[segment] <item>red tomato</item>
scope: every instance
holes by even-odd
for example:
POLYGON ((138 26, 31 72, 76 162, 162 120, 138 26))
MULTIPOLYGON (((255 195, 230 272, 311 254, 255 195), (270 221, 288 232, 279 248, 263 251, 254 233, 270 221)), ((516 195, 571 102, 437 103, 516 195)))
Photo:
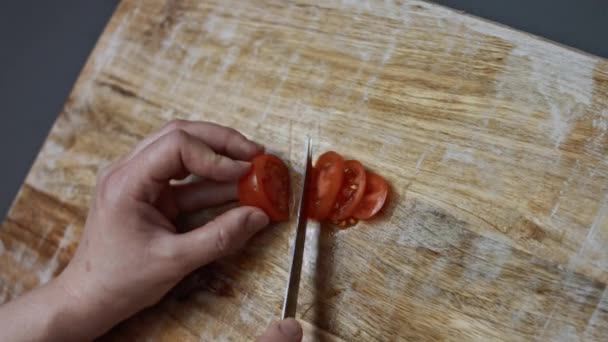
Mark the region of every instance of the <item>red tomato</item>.
POLYGON ((264 154, 255 157, 252 162, 252 167, 248 174, 239 181, 238 188, 239 201, 243 205, 254 206, 263 210, 269 217, 273 221, 286 221, 289 217, 290 185, 288 169, 284 162, 275 156, 268 154, 264 154))
POLYGON ((333 151, 329 151, 321 155, 318 159, 313 170, 310 188, 309 199, 308 216, 321 221, 328 217, 332 209, 341 186, 344 174, 344 160, 340 155, 333 151))
POLYGON ((362 199, 365 192, 366 184, 366 173, 361 163, 355 160, 349 160, 345 162, 344 171, 344 178, 330 217, 334 221, 341 221, 350 218, 362 199))
POLYGON ((366 180, 366 186, 363 198, 356 209, 353 214, 354 218, 363 220, 371 218, 379 212, 385 203, 388 195, 388 184, 382 177, 374 173, 367 173, 366 180))

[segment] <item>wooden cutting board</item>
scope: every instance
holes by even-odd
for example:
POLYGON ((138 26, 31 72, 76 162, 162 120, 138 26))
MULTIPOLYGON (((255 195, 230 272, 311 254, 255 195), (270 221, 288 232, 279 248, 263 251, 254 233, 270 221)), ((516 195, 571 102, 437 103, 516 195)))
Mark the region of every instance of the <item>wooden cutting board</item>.
MULTIPOLYGON (((85 67, 0 230, 0 302, 8 300, 58 275, 74 253, 85 221, 97 170, 171 119, 209 120, 236 128, 290 162, 296 182, 300 179, 305 134, 314 137, 316 155, 331 148, 358 160, 386 177, 392 188, 392 200, 381 217, 342 231, 309 230, 300 296, 299 318, 305 324, 307 340, 356 341, 431 340, 607 340, 608 332, 608 61, 432 4, 418 1, 195 1, 122 1, 85 67)), ((241 254, 214 264, 189 278, 188 294, 174 295, 117 327, 105 338, 120 340, 251 340, 279 315, 289 263, 289 247, 294 221, 274 226, 256 237, 241 254)))

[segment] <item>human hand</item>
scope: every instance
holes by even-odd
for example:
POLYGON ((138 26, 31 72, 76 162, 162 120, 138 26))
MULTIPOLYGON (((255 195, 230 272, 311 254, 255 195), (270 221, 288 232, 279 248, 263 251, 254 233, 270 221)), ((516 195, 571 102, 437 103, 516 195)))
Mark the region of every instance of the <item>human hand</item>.
POLYGON ((197 210, 237 199, 237 180, 249 171, 249 161, 264 150, 234 130, 210 123, 174 121, 155 134, 141 142, 132 152, 100 172, 96 191, 81 242, 72 260, 56 281, 74 303, 79 303, 83 316, 96 318, 74 328, 83 330, 79 337, 86 339, 96 337, 116 324, 144 308, 157 303, 165 293, 190 272, 239 248, 253 235, 268 224, 268 217, 261 210, 251 207, 238 207, 225 213, 203 226, 183 234, 178 234, 173 223, 178 214, 197 210), (186 185, 171 185, 170 180, 181 179, 191 174, 203 177, 204 181, 186 185))
POLYGON ((255 341, 257 342, 297 342, 301 341, 303 336, 303 332, 300 324, 294 319, 289 318, 284 320, 272 323, 270 327, 266 330, 264 334, 255 341))

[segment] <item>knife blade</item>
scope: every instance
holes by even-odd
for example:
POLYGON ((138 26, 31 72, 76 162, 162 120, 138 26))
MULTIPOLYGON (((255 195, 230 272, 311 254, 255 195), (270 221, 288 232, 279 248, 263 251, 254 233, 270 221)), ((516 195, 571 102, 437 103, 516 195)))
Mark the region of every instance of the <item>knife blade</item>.
POLYGON ((305 244, 305 240, 308 218, 307 207, 306 205, 308 196, 307 191, 312 175, 312 145, 310 137, 307 137, 306 144, 307 151, 305 163, 304 179, 300 199, 297 220, 297 225, 293 245, 291 263, 289 271, 289 275, 283 304, 282 319, 289 317, 295 318, 303 258, 305 244))

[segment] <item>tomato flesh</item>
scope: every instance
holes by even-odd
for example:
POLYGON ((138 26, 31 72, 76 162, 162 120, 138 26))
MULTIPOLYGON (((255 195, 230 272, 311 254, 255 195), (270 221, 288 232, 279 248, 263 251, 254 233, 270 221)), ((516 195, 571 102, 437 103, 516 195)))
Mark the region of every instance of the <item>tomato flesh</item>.
MULTIPOLYGON (((368 220, 379 213, 387 201, 389 188, 385 179, 375 173, 367 172, 359 161, 353 160, 344 161, 343 157, 332 151, 320 155, 312 171, 311 180, 308 189, 308 216, 319 221, 330 220, 341 228, 345 228, 356 224, 358 220, 368 220)), ((275 156, 264 154, 254 158, 249 173, 240 180, 238 186, 239 201, 243 205, 255 206, 265 211, 272 221, 285 221, 289 219, 289 213, 291 193, 288 169, 284 162, 275 156)))
POLYGON ((239 200, 242 205, 254 206, 263 210, 269 217, 273 221, 286 221, 289 217, 290 187, 288 168, 282 160, 273 155, 264 154, 255 157, 252 162, 252 166, 248 174, 243 177, 239 182, 238 187, 239 200))
POLYGON ((356 210, 352 213, 354 218, 364 220, 368 219, 376 215, 381 210, 385 203, 388 196, 388 184, 382 177, 374 173, 367 173, 366 180, 366 187, 364 195, 356 210))
POLYGON ((265 163, 263 175, 262 179, 263 189, 265 189, 266 194, 272 204, 276 208, 282 213, 287 213, 289 209, 289 180, 287 168, 277 157, 277 161, 265 163))
POLYGON ((349 160, 345 162, 344 169, 344 178, 330 217, 334 221, 341 221, 350 218, 362 199, 365 192, 366 184, 366 173, 361 163, 355 160, 349 160))
POLYGON ((332 209, 340 190, 344 175, 344 160, 340 155, 333 151, 329 151, 321 155, 318 159, 313 170, 309 191, 309 199, 308 216, 321 221, 328 217, 332 209))

